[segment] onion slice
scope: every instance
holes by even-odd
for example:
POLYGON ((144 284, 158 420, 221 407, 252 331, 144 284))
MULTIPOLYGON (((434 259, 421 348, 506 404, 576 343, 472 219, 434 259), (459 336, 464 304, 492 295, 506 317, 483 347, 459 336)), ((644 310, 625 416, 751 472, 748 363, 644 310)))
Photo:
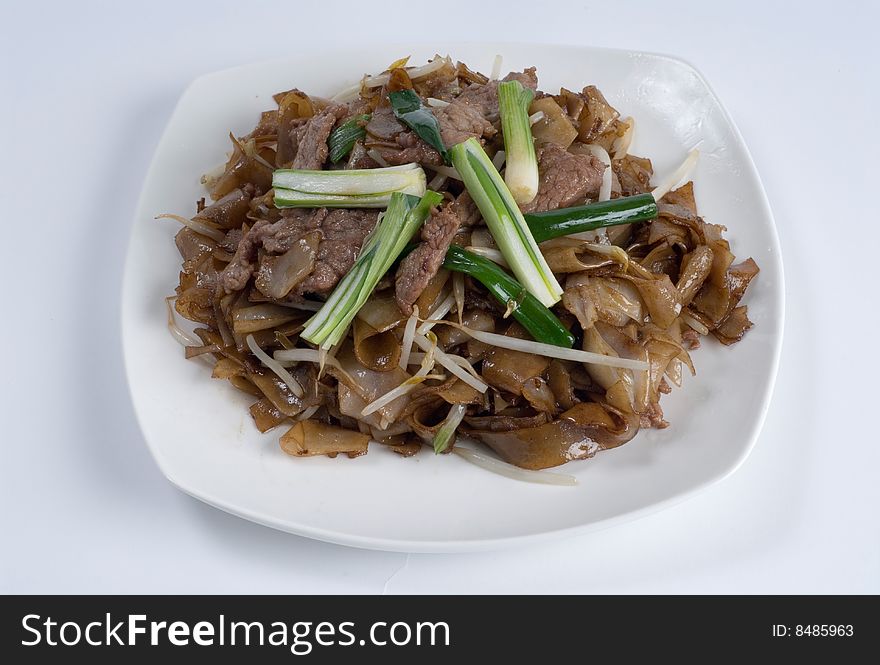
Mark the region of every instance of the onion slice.
POLYGON ((375 149, 369 149, 366 154, 381 166, 383 167, 387 167, 390 165, 379 152, 375 149))
POLYGON ((477 255, 484 257, 505 268, 509 267, 508 264, 501 251, 497 249, 487 247, 471 246, 467 246, 465 249, 477 255))
POLYGON ((355 100, 359 95, 361 88, 361 83, 357 83, 345 88, 334 95, 331 99, 331 101, 339 103, 346 103, 355 100))
POLYGON ((307 420, 313 416, 319 409, 321 405, 317 405, 306 408, 300 415, 296 416, 295 420, 299 421, 303 420, 307 420))
MULTIPOLYGON (((371 88, 381 87, 390 81, 390 72, 377 75, 370 75, 366 76, 358 83, 343 89, 331 98, 333 102, 346 102, 351 101, 357 98, 362 87, 371 88)), ((418 67, 413 67, 405 68, 410 79, 414 81, 425 77, 451 63, 451 58, 437 56, 430 62, 418 67)))
POLYGON ((570 475, 544 471, 528 470, 509 464, 498 459, 462 446, 455 446, 451 451, 463 459, 482 468, 505 477, 526 482, 564 486, 574 486, 578 484, 577 478, 570 475))
POLYGON ((598 201, 607 201, 611 199, 612 175, 611 160, 607 151, 601 146, 594 144, 589 144, 586 147, 592 155, 601 161, 606 167, 603 172, 603 177, 598 196, 598 201))
POLYGON ((439 191, 446 183, 449 177, 441 173, 437 173, 428 184, 427 188, 434 191, 439 191))
POLYGON ((274 359, 264 352, 255 341, 252 334, 248 334, 246 338, 246 343, 251 352, 269 369, 278 376, 280 380, 284 382, 294 395, 298 397, 302 397, 304 393, 302 387, 291 374, 274 359))

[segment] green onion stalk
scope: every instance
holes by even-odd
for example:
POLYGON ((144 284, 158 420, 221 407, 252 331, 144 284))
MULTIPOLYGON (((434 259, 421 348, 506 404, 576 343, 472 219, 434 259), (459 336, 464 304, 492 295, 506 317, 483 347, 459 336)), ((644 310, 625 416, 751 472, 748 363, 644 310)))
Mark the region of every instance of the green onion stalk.
POLYGON ((336 170, 332 171, 285 169, 276 170, 273 175, 274 203, 277 208, 297 207, 382 208, 387 207, 394 193, 406 194, 420 197, 426 193, 426 176, 420 166, 414 164, 372 169, 336 170))
POLYGON ((490 231, 511 269, 522 285, 545 306, 549 307, 558 302, 562 294, 562 289, 545 260, 516 202, 506 184, 477 140, 471 138, 452 147, 449 151, 452 163, 462 178, 467 190, 479 209, 490 231))
POLYGON ((483 284, 487 289, 531 335, 536 341, 568 348, 573 347, 574 337, 558 318, 503 269, 498 264, 452 244, 447 251, 443 265, 448 270, 465 273, 483 284))
POLYGON ((449 155, 442 139, 439 123, 433 113, 423 105, 419 96, 412 90, 401 90, 388 93, 394 116, 409 127, 422 139, 437 150, 445 161, 449 163, 449 155))
POLYGON ((579 206, 523 215, 535 239, 539 243, 553 238, 601 228, 644 221, 656 218, 658 213, 656 202, 651 192, 579 206))
POLYGON ((371 118, 371 114, 361 114, 353 117, 342 124, 331 132, 327 142, 329 150, 329 158, 332 163, 337 163, 349 154, 357 141, 365 137, 366 134, 365 125, 371 118))
POLYGON ((531 202, 537 194, 539 183, 539 173, 528 110, 534 96, 534 91, 523 86, 519 81, 514 80, 498 84, 499 107, 502 125, 506 162, 504 179, 515 201, 521 205, 531 202))
POLYGON ((377 284, 430 213, 431 209, 442 201, 442 195, 428 190, 421 198, 398 192, 392 193, 385 214, 365 241, 357 260, 350 271, 342 278, 320 310, 308 320, 301 334, 302 338, 319 346, 323 349, 329 349, 338 343, 345 335, 351 322, 367 300, 377 284))

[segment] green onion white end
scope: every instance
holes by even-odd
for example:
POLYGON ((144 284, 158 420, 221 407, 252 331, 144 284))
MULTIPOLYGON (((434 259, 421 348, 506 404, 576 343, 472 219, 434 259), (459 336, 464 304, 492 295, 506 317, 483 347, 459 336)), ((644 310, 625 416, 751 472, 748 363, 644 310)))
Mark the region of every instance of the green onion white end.
POLYGON ((326 171, 287 169, 276 170, 273 175, 274 200, 276 207, 337 207, 384 208, 389 205, 392 194, 397 193, 421 197, 426 193, 426 177, 424 171, 416 164, 405 165, 382 168, 326 171))
POLYGON ((560 300, 563 291, 544 258, 511 192, 477 140, 471 138, 452 147, 449 152, 454 166, 461 176, 468 192, 478 207, 490 231, 508 264, 520 283, 546 307, 550 307, 560 300))
POLYGON ((534 95, 532 90, 523 86, 518 80, 499 83, 498 88, 499 106, 501 118, 506 158, 505 181, 516 202, 521 205, 531 202, 537 194, 539 182, 538 167, 528 110, 534 95))

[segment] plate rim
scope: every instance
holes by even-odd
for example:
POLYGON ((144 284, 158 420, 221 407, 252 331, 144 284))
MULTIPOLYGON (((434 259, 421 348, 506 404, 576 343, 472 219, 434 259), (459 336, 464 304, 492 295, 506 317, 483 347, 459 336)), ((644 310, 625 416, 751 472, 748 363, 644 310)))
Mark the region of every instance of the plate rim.
MULTIPOLYGON (((773 339, 772 359, 768 379, 765 384, 759 413, 748 433, 741 438, 747 441, 736 460, 725 469, 708 476, 702 482, 660 501, 588 523, 516 536, 443 540, 417 540, 359 535, 301 524, 296 524, 242 507, 188 485, 176 478, 159 449, 147 435, 142 413, 134 394, 127 329, 128 307, 126 295, 129 290, 131 256, 135 249, 135 231, 145 203, 147 187, 157 169, 161 149, 170 139, 172 126, 191 90, 209 79, 247 70, 279 65, 294 60, 296 55, 254 61, 202 74, 191 81, 180 94, 158 142, 143 180, 130 227, 120 290, 120 330, 126 387, 141 435, 160 471, 173 486, 192 497, 232 515, 284 532, 329 543, 362 549, 408 553, 460 553, 507 549, 592 533, 654 514, 690 499, 729 477, 741 467, 753 451, 764 425, 774 395, 783 344, 786 314, 785 272, 781 245, 775 218, 762 180, 748 145, 724 103, 699 69, 683 57, 657 52, 566 43, 498 41, 487 45, 474 41, 444 41, 450 54, 458 47, 495 47, 522 50, 530 47, 548 49, 572 49, 587 52, 603 52, 629 56, 642 56, 669 61, 690 71, 705 88, 717 106, 744 153, 744 164, 754 177, 760 194, 757 202, 769 222, 774 251, 769 255, 778 272, 778 286, 773 289, 771 297, 779 301, 779 309, 772 313, 779 332, 773 339)), ((423 47, 415 42, 383 42, 383 48, 405 51, 423 47)))

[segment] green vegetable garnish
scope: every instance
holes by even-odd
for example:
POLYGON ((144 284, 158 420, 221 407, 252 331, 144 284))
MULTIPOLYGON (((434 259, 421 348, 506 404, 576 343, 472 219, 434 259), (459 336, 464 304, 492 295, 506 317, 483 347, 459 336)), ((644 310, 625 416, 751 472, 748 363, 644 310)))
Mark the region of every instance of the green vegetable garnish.
POLYGON ((531 231, 509 189, 477 140, 471 138, 452 147, 449 152, 453 165, 461 176, 467 190, 479 209, 491 233, 515 276, 535 298, 548 307, 559 301, 563 291, 540 251, 531 231))
POLYGON ((371 114, 361 114, 353 117, 332 131, 328 139, 329 154, 329 158, 332 163, 337 163, 349 154, 356 142, 364 137, 366 133, 364 126, 371 118, 371 114))
POLYGON ((452 244, 447 251, 443 265, 446 269, 467 274, 482 283, 498 301, 510 309, 511 314, 532 336, 536 341, 569 348, 573 346, 574 338, 557 317, 496 263, 452 244))
POLYGON ((431 111, 423 105, 418 95, 413 90, 402 90, 389 93, 389 98, 395 117, 408 126, 422 139, 437 150, 443 158, 445 162, 449 162, 448 152, 443 142, 438 121, 431 111))
POLYGON ((659 212, 653 194, 647 193, 579 206, 529 214, 525 214, 524 218, 537 242, 571 234, 606 227, 643 221, 655 218, 659 212))
POLYGON ((519 81, 514 80, 498 84, 499 105, 506 157, 505 175, 504 179, 515 201, 519 204, 527 204, 534 199, 538 191, 539 178, 538 167, 528 110, 534 95, 532 90, 523 86, 519 81))
POLYGON ((369 297, 377 284, 430 213, 431 209, 442 201, 442 195, 428 190, 421 198, 397 192, 392 193, 384 216, 366 239, 357 260, 349 272, 342 278, 320 310, 308 320, 300 337, 325 349, 329 349, 340 341, 346 333, 351 322, 369 297))
POLYGON ((388 205, 394 192, 422 197, 426 190, 426 177, 424 172, 416 163, 398 166, 370 169, 336 170, 332 171, 281 169, 273 173, 274 202, 276 207, 342 207, 383 208, 388 205))

